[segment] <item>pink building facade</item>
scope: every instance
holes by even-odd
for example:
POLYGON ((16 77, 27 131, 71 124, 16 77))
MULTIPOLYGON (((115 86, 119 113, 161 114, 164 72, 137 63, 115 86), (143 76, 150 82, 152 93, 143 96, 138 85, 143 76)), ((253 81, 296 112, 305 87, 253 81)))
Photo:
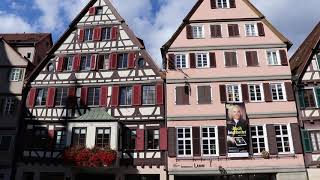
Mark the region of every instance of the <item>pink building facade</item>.
MULTIPOLYGON (((287 49, 291 46, 290 42, 267 21, 264 16, 247 0, 199 0, 185 18, 176 32, 162 48, 162 52, 164 59, 164 68, 167 72, 166 77, 166 109, 168 132, 168 175, 170 180, 179 179, 203 179, 270 180, 301 180, 306 179, 306 175, 299 128, 297 118, 297 113, 291 81, 291 74, 287 56, 287 49), (241 127, 245 136, 241 137, 232 136, 235 131, 228 129, 226 111, 231 112, 239 110, 245 126, 241 127)), ((239 121, 232 115, 229 122, 235 122, 234 127, 240 128, 239 121)))

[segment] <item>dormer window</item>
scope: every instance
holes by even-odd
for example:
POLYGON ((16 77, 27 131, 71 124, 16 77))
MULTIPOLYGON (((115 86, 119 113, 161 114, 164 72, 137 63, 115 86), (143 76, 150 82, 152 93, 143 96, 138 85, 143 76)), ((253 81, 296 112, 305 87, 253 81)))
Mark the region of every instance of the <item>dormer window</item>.
POLYGON ((216 3, 217 7, 218 8, 230 8, 230 5, 229 0, 216 0, 217 5, 216 3))
POLYGON ((211 0, 211 8, 213 9, 217 9, 232 8, 236 8, 236 5, 235 0, 211 0))

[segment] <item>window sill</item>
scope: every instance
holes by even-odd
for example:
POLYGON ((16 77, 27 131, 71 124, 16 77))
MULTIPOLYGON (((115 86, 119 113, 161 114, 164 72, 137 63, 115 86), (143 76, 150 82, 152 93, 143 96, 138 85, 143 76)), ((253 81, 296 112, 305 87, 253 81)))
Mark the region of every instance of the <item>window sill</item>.
POLYGON ((249 68, 252 67, 262 67, 260 65, 256 65, 248 66, 249 65, 245 66, 249 68))
POLYGON ((283 66, 280 64, 268 64, 268 66, 283 66))
POLYGON ((249 103, 265 103, 265 101, 249 101, 249 103))
POLYGON ((36 105, 33 107, 38 108, 43 108, 47 106, 45 105, 36 105))
POLYGON ((236 66, 223 66, 226 68, 238 68, 240 66, 238 65, 236 66))
POLYGON ((131 105, 119 105, 119 107, 129 107, 134 105, 129 104, 131 105))
POLYGON ((261 37, 258 35, 246 35, 246 37, 261 37))

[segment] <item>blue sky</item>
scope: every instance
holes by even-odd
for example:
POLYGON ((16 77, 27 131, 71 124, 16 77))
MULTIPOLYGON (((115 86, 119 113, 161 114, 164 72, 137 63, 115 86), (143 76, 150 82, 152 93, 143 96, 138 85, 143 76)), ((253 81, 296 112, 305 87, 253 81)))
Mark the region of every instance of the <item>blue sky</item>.
MULTIPOLYGON (((133 30, 135 34, 144 40, 148 50, 155 60, 160 64, 161 60, 160 51, 160 47, 170 38, 182 21, 182 20, 192 7, 197 0, 111 0, 122 16, 133 30)), ((0 7, 0 33, 29 32, 52 32, 54 41, 60 37, 74 17, 76 16, 89 0, 1 0, 0 7)), ((275 27, 295 44, 289 53, 292 54, 312 29, 320 21, 320 14, 318 10, 320 4, 320 0, 309 0, 305 1, 297 0, 250 0, 271 22, 275 27)))

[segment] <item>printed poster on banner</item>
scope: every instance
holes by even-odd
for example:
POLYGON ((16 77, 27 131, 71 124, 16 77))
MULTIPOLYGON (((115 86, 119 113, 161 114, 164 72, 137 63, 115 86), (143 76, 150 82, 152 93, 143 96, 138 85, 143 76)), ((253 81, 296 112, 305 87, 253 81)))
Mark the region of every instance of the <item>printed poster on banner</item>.
POLYGON ((229 103, 227 104, 226 105, 226 114, 227 142, 227 149, 228 157, 249 157, 249 120, 246 113, 245 104, 243 103, 229 103))

